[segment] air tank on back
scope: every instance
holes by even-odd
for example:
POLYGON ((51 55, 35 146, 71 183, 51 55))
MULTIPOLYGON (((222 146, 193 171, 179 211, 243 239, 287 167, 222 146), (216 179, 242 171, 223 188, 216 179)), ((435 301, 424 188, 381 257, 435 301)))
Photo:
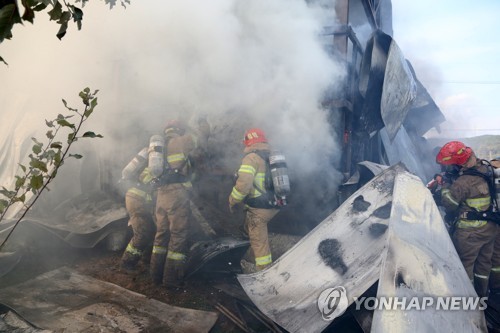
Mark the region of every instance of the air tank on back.
POLYGON ((136 178, 143 169, 147 166, 148 162, 148 149, 149 148, 145 147, 128 163, 122 171, 122 178, 125 179, 132 179, 136 178))
POLYGON ((275 194, 278 198, 277 199, 281 200, 283 205, 286 205, 286 197, 290 192, 290 184, 285 156, 278 150, 274 150, 269 154, 269 159, 271 175, 275 194))
POLYGON ((164 147, 165 141, 163 135, 154 135, 150 137, 148 164, 148 167, 153 178, 157 178, 161 176, 163 172, 164 168, 164 147))

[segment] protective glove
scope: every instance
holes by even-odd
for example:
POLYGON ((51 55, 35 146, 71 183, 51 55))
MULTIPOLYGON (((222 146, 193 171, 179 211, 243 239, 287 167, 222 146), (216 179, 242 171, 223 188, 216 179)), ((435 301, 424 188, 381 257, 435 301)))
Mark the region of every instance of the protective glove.
POLYGON ((228 209, 229 207, 229 212, 232 214, 234 214, 236 210, 235 209, 234 205, 229 204, 228 209))

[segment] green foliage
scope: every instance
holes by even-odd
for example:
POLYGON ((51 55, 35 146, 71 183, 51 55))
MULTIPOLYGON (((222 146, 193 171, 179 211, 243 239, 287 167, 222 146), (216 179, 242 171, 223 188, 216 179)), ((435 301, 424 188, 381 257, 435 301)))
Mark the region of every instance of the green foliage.
MULTIPOLYGON (((84 138, 102 138, 103 136, 90 131, 85 132, 83 135, 78 135, 84 122, 87 121, 97 105, 97 96, 98 90, 91 92, 89 88, 86 88, 78 94, 84 105, 83 112, 71 107, 63 100, 64 105, 70 114, 68 115, 59 114, 55 119, 49 121, 45 120, 46 125, 50 130, 46 132, 47 143, 41 142, 35 138, 32 138, 33 144, 31 152, 28 156, 29 162, 27 165, 19 164, 20 174, 15 177, 16 178, 14 189, 9 189, 3 186, 0 188, 0 222, 2 221, 10 207, 19 202, 23 203, 23 212, 17 221, 16 224, 22 219, 56 175, 58 170, 65 162, 67 158, 81 159, 83 155, 77 154, 70 154, 69 150, 73 143, 84 138), (62 140, 57 140, 58 136, 63 136, 69 130, 65 145, 62 140), (26 203, 26 197, 33 198, 26 203), (70 121, 74 118, 75 122, 70 121)), ((8 239, 9 234, 0 246, 0 250, 8 239)))

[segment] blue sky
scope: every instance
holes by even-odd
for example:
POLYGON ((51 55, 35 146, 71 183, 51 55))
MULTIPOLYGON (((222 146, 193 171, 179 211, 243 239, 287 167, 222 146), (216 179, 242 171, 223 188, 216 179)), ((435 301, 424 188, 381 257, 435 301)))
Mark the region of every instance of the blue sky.
POLYGON ((441 125, 442 131, 440 135, 430 131, 427 136, 466 137, 488 134, 500 135, 500 105, 498 101, 500 96, 500 21, 500 0, 481 0, 477 1, 463 0, 421 0, 417 1, 399 0, 392 0, 394 38, 407 58, 415 68, 418 78, 425 86, 448 120, 441 125))

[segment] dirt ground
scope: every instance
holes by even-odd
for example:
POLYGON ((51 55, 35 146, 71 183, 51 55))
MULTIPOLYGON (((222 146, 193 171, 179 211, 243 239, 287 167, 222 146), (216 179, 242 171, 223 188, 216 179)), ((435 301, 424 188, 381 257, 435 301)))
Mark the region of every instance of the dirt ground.
MULTIPOLYGON (((219 280, 211 280, 203 279, 199 276, 195 276, 187 280, 184 288, 176 289, 170 289, 152 284, 149 278, 147 266, 141 264, 135 273, 122 272, 119 268, 120 253, 114 252, 106 252, 75 263, 74 268, 79 272, 107 282, 113 283, 127 289, 168 304, 176 306, 207 311, 219 312, 214 307, 216 303, 226 304, 227 307, 233 307, 233 298, 212 286, 223 281, 219 280)), ((219 317, 211 332, 242 332, 237 326, 230 321, 223 315, 219 313, 219 317)))
POLYGON ((154 286, 149 279, 147 265, 141 262, 136 272, 130 273, 122 271, 119 266, 121 251, 110 251, 100 246, 89 249, 81 249, 73 248, 54 237, 54 239, 41 239, 31 246, 24 250, 22 259, 12 271, 0 278, 0 286, 5 287, 17 284, 33 278, 43 273, 65 266, 75 269, 79 273, 104 281, 109 282, 170 305, 219 313, 218 319, 210 332, 214 333, 225 332, 246 332, 215 308, 218 304, 237 314, 246 322, 251 332, 266 332, 270 331, 261 322, 251 315, 241 306, 242 301, 215 287, 223 285, 239 288, 234 272, 226 274, 208 272, 201 269, 187 279, 184 287, 179 289, 168 289, 162 286, 154 286), (41 242, 44 246, 40 247, 41 242))

